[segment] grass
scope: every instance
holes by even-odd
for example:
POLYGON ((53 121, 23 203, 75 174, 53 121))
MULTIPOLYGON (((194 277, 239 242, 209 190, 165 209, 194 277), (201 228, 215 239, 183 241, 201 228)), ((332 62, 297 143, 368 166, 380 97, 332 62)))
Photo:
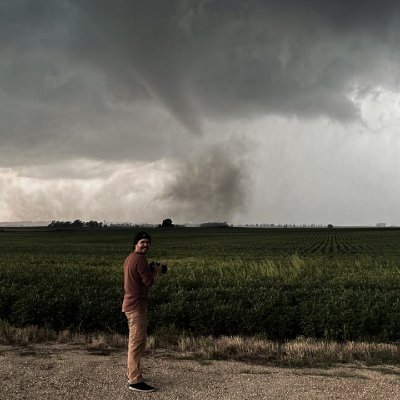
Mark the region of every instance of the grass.
MULTIPOLYGON (((256 337, 225 336, 217 337, 180 335, 167 330, 163 330, 149 337, 147 343, 147 351, 152 352, 162 349, 164 356, 166 350, 170 356, 183 359, 192 359, 204 362, 214 360, 231 360, 287 367, 328 367, 336 364, 355 363, 366 365, 397 365, 400 361, 400 348, 398 344, 381 343, 351 342, 341 343, 329 341, 300 338, 290 341, 278 342, 256 337)), ((9 345, 30 348, 36 344, 65 344, 82 345, 91 353, 106 355, 113 351, 125 351, 127 347, 127 336, 118 334, 96 333, 91 334, 73 333, 69 331, 56 332, 50 329, 32 326, 21 328, 14 327, 4 322, 0 322, 0 345, 9 345)))

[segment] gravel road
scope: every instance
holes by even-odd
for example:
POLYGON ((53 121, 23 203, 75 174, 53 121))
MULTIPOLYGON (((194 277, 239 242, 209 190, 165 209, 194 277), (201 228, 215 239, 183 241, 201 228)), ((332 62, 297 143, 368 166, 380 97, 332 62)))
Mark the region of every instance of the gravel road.
POLYGON ((133 392, 126 389, 125 370, 126 357, 125 352, 119 351, 104 355, 87 352, 82 345, 38 345, 26 348, 20 347, 0 346, 0 400, 7 400, 63 400, 72 399, 121 400, 147 398, 152 400, 193 399, 213 399, 228 400, 251 399, 326 400, 330 399, 373 400, 400 400, 400 367, 388 366, 365 367, 353 365, 345 365, 324 369, 311 369, 307 368, 291 369, 228 361, 212 361, 208 362, 179 359, 172 354, 157 352, 147 354, 143 365, 148 382, 157 386, 157 392, 146 394, 133 392))

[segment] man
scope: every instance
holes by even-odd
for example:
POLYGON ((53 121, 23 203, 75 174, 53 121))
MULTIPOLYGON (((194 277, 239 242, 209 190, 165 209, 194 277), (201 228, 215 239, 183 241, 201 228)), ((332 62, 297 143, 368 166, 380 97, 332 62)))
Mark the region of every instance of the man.
POLYGON ((129 330, 127 374, 128 376, 128 387, 132 390, 142 392, 153 392, 155 388, 145 383, 143 379, 141 365, 141 359, 145 350, 147 333, 147 310, 149 289, 154 283, 162 268, 160 265, 156 265, 152 271, 150 268, 146 256, 151 244, 151 236, 146 232, 138 232, 135 236, 133 246, 133 250, 126 259, 124 265, 124 297, 122 306, 122 310, 127 317, 129 330))

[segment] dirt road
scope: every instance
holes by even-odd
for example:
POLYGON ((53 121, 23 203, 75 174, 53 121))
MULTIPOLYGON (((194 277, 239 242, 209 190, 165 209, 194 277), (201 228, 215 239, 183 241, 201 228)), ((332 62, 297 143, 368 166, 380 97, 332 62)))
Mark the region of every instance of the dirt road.
POLYGON ((193 399, 208 399, 234 400, 245 399, 326 400, 330 399, 373 400, 400 400, 400 367, 386 366, 365 367, 348 365, 325 369, 293 369, 264 366, 240 362, 222 361, 204 362, 178 359, 172 355, 155 352, 147 355, 144 361, 144 367, 147 380, 158 388, 156 392, 147 394, 135 393, 127 389, 125 378, 125 352, 119 351, 104 355, 90 353, 81 346, 71 345, 38 345, 27 348, 0 346, 0 400, 7 400, 63 400, 70 399, 121 400, 147 398, 152 400, 193 399))

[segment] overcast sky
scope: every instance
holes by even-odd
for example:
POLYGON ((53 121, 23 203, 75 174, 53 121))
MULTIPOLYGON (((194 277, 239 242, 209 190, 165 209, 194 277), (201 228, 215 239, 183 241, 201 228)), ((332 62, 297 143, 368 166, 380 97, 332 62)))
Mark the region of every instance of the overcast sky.
POLYGON ((400 2, 387 0, 178 0, 0 0, 0 221, 89 219, 157 223, 168 217, 177 223, 216 221, 235 223, 268 223, 358 225, 374 225, 379 222, 400 225, 400 2))

